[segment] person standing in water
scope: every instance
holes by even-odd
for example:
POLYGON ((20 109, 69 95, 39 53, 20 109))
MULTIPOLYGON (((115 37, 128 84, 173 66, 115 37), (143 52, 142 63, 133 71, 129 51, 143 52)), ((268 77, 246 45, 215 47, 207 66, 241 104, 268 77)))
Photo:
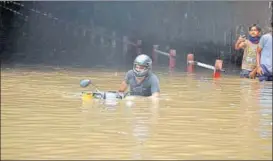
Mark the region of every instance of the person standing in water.
POLYGON ((256 54, 258 46, 259 40, 260 40, 261 28, 259 27, 255 24, 253 24, 253 25, 249 27, 249 35, 247 39, 244 35, 240 35, 235 45, 235 49, 238 50, 243 49, 244 51, 242 62, 240 77, 245 78, 255 78, 257 73, 256 60, 256 54))
POLYGON ((259 79, 259 81, 272 81, 272 35, 273 21, 271 21, 271 27, 270 32, 269 32, 261 37, 257 51, 257 72, 259 79))
POLYGON ((141 54, 136 57, 134 61, 133 68, 133 69, 128 71, 125 76, 124 80, 122 82, 120 87, 118 91, 122 93, 126 91, 129 86, 130 88, 130 95, 133 96, 156 97, 155 98, 159 97, 160 91, 159 79, 158 78, 152 71, 152 61, 150 57, 144 54, 141 54))

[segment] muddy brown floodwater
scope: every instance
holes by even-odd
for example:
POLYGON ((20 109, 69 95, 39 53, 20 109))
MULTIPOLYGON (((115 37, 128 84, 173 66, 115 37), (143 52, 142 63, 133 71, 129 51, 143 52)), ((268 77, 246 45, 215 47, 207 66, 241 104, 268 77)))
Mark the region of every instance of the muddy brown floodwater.
POLYGON ((96 85, 102 90, 116 90, 124 76, 125 69, 117 71, 104 69, 64 69, 60 68, 50 69, 39 67, 23 67, 19 68, 1 68, 1 159, 235 159, 272 159, 272 82, 266 82, 260 83, 256 80, 241 79, 236 76, 224 76, 218 80, 211 79, 211 73, 205 73, 193 75, 177 72, 170 76, 165 72, 154 71, 160 77, 161 97, 159 101, 155 102, 142 98, 120 101, 116 106, 110 106, 82 101, 80 93, 85 90, 79 86, 79 81, 84 78, 91 78, 96 85))

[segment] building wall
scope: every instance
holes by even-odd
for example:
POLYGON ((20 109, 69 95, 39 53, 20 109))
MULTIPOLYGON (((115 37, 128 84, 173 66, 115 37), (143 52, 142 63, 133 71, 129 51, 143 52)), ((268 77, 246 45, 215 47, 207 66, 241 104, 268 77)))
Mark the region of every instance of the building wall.
MULTIPOLYGON (((202 53, 199 58, 204 60, 212 60, 219 54, 219 50, 227 50, 232 47, 238 33, 237 29, 239 25, 249 26, 250 24, 257 23, 264 27, 266 26, 272 14, 271 10, 268 2, 257 2, 215 1, 211 2, 193 1, 170 1, 172 2, 162 1, 157 2, 151 1, 136 1, 132 2, 126 1, 98 2, 49 2, 51 1, 44 2, 22 2, 25 6, 16 10, 29 17, 27 22, 23 21, 20 16, 15 16, 12 20, 13 28, 5 21, 1 21, 1 27, 10 30, 9 34, 0 37, 7 37, 12 44, 10 45, 8 55, 17 54, 14 58, 18 58, 18 53, 25 59, 39 60, 45 62, 55 60, 59 63, 66 61, 71 62, 79 61, 90 65, 92 61, 103 63, 107 62, 106 57, 109 57, 109 47, 102 50, 93 41, 100 42, 101 34, 105 35, 104 40, 109 46, 112 32, 115 31, 119 40, 126 34, 131 40, 138 39, 143 40, 143 51, 149 55, 153 44, 160 44, 162 50, 167 46, 177 49, 178 55, 184 54, 188 52, 202 53), (55 21, 41 14, 35 13, 28 9, 35 9, 45 12, 56 17, 62 21, 55 21), (95 36, 94 41, 92 35, 95 36)), ((117 41, 118 53, 121 53, 121 41, 117 41)), ((8 11, 1 11, 1 16, 6 16, 8 11)), ((13 9, 17 5, 8 5, 13 9)), ((181 59, 185 59, 182 55, 181 59)))
POLYGON ((136 31, 140 36, 149 35, 156 35, 162 39, 170 38, 168 39, 180 38, 185 39, 188 41, 196 41, 197 37, 201 38, 201 41, 207 41, 224 42, 224 33, 236 28, 236 26, 242 24, 248 26, 253 23, 257 23, 264 27, 271 16, 269 7, 268 6, 268 2, 263 1, 259 2, 252 1, 248 2, 218 1, 208 2, 198 1, 196 2, 192 1, 188 2, 184 1, 162 2, 151 2, 153 1, 145 2, 142 1, 138 2, 112 2, 116 5, 101 2, 94 5, 96 12, 95 18, 97 21, 105 26, 111 26, 117 30, 122 26, 130 31, 136 31))

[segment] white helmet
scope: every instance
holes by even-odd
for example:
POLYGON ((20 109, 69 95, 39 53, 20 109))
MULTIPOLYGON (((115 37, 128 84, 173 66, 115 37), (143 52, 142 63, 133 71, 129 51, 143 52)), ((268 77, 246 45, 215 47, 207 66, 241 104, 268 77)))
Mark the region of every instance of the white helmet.
POLYGON ((133 68, 134 73, 136 77, 142 77, 147 76, 149 72, 152 68, 152 61, 150 57, 144 54, 140 54, 142 55, 139 55, 135 58, 133 68), (142 71, 139 71, 136 69, 136 65, 143 66, 146 68, 142 71))

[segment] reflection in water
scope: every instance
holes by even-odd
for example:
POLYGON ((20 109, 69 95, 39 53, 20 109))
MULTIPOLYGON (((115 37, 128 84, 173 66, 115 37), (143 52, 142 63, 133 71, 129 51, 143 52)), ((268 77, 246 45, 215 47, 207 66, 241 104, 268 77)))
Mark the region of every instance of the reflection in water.
MULTIPOLYGON (((157 119, 158 115, 158 111, 159 101, 155 100, 151 101, 147 99, 146 100, 146 104, 148 105, 141 107, 144 111, 138 114, 134 118, 132 121, 132 125, 133 129, 132 132, 134 137, 137 144, 133 153, 133 155, 132 159, 144 159, 148 157, 150 159, 151 159, 150 156, 149 157, 147 153, 148 152, 144 153, 145 149, 145 145, 151 134, 151 131, 150 131, 156 124, 157 119)), ((137 107, 140 108, 140 106, 137 107)))
MULTIPOLYGON (((247 96, 247 98, 245 98, 245 101, 248 102, 248 107, 252 107, 255 106, 255 103, 259 105, 256 113, 252 113, 248 112, 247 116, 251 119, 256 118, 251 116, 255 115, 253 114, 257 115, 258 120, 255 120, 255 125, 256 123, 258 127, 255 129, 250 129, 253 130, 258 131, 260 139, 270 140, 271 142, 272 138, 272 82, 254 82, 249 80, 243 79, 241 82, 242 91, 244 92, 243 96, 247 96)), ((263 146, 259 147, 264 150, 272 150, 272 145, 271 143, 269 144, 264 144, 263 146)), ((250 111, 250 109, 247 110, 250 111)))
MULTIPOLYGON (((259 94, 260 112, 260 137, 264 138, 272 138, 272 83, 264 82, 262 82, 260 86, 259 94)), ((272 145, 271 148, 272 150, 272 145)))
POLYGON ((102 102, 94 100, 82 100, 79 93, 83 91, 91 90, 91 88, 84 89, 79 87, 79 80, 92 76, 92 79, 101 90, 113 90, 118 88, 120 81, 124 77, 124 72, 116 72, 104 70, 91 70, 61 69, 37 71, 33 69, 16 69, 2 70, 1 93, 1 150, 2 158, 7 159, 111 159, 230 159, 272 159, 272 83, 260 83, 254 80, 240 79, 236 77, 226 76, 218 80, 210 79, 211 73, 200 76, 181 73, 166 74, 157 72, 161 82, 162 97, 156 103, 146 98, 132 98, 114 103, 110 102, 102 102))

